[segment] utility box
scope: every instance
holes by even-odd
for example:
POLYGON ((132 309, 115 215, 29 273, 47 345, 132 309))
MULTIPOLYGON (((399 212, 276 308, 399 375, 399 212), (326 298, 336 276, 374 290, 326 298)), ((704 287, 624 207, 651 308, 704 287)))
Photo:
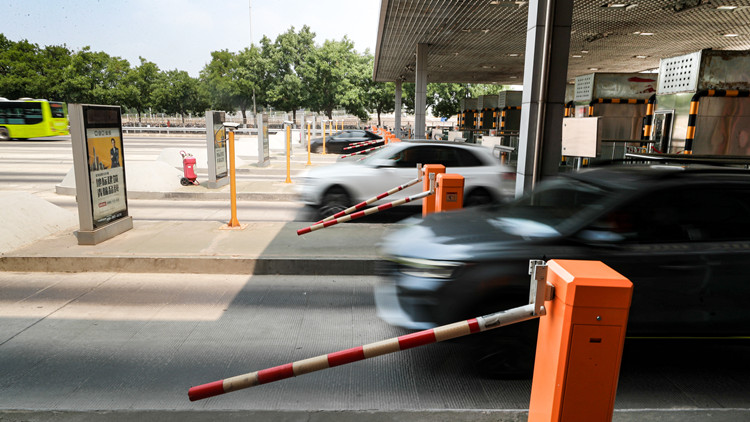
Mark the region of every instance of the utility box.
MULTIPOLYGON (((423 166, 423 187, 422 191, 425 192, 430 190, 430 174, 435 174, 434 180, 437 181, 437 174, 445 174, 445 166, 440 164, 427 164, 423 166)), ((422 200, 422 215, 425 216, 428 214, 435 212, 436 200, 436 194, 425 197, 422 200)))
POLYGON ((436 197, 435 212, 441 212, 463 208, 464 177, 457 174, 437 174, 436 179, 437 186, 435 195, 436 197))
POLYGON ((545 302, 546 314, 540 320, 539 331, 528 421, 533 422, 546 421, 608 421, 612 419, 628 316, 632 293, 632 283, 623 276, 599 261, 550 260, 548 264, 546 281, 554 287, 554 299, 545 302))

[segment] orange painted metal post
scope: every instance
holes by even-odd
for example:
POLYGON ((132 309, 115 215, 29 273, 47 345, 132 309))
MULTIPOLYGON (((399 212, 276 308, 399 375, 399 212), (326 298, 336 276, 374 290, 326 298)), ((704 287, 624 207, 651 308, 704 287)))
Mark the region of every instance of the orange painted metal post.
POLYGON ((322 152, 325 156, 326 153, 326 121, 322 122, 323 130, 323 144, 322 152))
POLYGON ((307 146, 308 158, 307 165, 311 165, 311 151, 310 147, 311 141, 311 124, 309 121, 307 124, 307 146))
POLYGON ((287 171, 285 183, 289 184, 293 182, 292 181, 290 175, 290 171, 291 163, 290 159, 291 153, 291 124, 286 124, 286 165, 287 171))
MULTIPOLYGON (((428 164, 423 166, 423 191, 429 190, 430 186, 430 179, 429 175, 434 174, 436 175, 435 179, 437 180, 437 175, 445 173, 445 166, 438 164, 428 164)), ((431 196, 427 197, 422 200, 422 215, 425 216, 428 214, 435 212, 435 200, 436 194, 431 196)))
POLYGON ((230 189, 231 211, 231 215, 230 222, 226 225, 233 228, 241 227, 237 217, 236 183, 235 170, 235 137, 234 131, 229 131, 229 151, 230 189))
POLYGON ((528 421, 533 422, 548 421, 608 421, 612 419, 626 327, 632 292, 632 282, 599 261, 550 260, 548 264, 546 279, 554 288, 554 299, 545 303, 546 315, 540 319, 540 323, 528 421))
POLYGON ((441 212, 460 209, 463 207, 464 176, 456 174, 437 174, 437 186, 435 198, 435 212, 441 212))

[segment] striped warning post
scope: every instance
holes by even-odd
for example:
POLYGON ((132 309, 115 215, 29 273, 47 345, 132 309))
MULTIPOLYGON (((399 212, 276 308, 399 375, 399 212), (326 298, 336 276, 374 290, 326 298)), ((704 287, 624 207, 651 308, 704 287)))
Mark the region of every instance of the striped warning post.
POLYGON ((375 150, 380 149, 385 147, 385 145, 380 145, 382 146, 379 146, 367 149, 349 154, 340 156, 339 158, 345 158, 357 155, 360 155, 368 153, 375 150))
POLYGON ((356 148, 364 146, 371 145, 379 143, 383 143, 385 141, 382 139, 376 139, 378 140, 363 141, 352 143, 348 146, 343 148, 342 150, 347 150, 356 148))
POLYGON ((712 97, 746 97, 750 96, 750 91, 746 90, 735 90, 731 89, 727 90, 721 89, 709 89, 696 92, 691 99, 689 110, 686 136, 685 139, 685 145, 683 153, 688 154, 692 154, 693 144, 695 138, 697 117, 700 99, 705 96, 712 97))
POLYGON ((373 203, 384 198, 402 190, 403 190, 420 182, 422 178, 416 178, 406 183, 396 187, 388 191, 366 200, 346 209, 317 222, 315 224, 323 223, 349 214, 355 211, 360 210, 373 203))
POLYGON ((367 209, 335 219, 316 224, 303 229, 297 230, 297 234, 301 235, 305 234, 341 223, 353 220, 407 203, 423 198, 430 195, 434 194, 434 191, 426 191, 421 193, 391 202, 367 209))
POLYGON ((610 98, 598 98, 590 102, 588 110, 588 117, 593 117, 595 104, 646 104, 647 99, 632 99, 610 98))
POLYGON ((362 360, 456 338, 536 318, 533 304, 523 306, 434 328, 332 353, 281 365, 193 387, 188 390, 189 401, 195 401, 235 391, 285 379, 362 360))

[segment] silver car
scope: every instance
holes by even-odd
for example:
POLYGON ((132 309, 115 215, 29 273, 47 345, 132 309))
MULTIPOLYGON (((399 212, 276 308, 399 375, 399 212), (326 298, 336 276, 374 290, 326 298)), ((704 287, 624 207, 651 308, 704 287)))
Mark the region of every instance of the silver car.
MULTIPOLYGON (((321 215, 327 216, 404 184, 417 177, 417 164, 443 164, 447 173, 460 174, 465 178, 464 207, 502 201, 512 198, 515 182, 514 168, 501 164, 488 148, 470 144, 435 141, 404 141, 390 144, 361 158, 352 157, 328 166, 312 168, 302 173, 296 186, 301 201, 320 210, 321 215)), ((421 183, 375 202, 373 206, 413 195, 422 191, 421 183)), ((421 200, 410 204, 421 206, 421 200)))

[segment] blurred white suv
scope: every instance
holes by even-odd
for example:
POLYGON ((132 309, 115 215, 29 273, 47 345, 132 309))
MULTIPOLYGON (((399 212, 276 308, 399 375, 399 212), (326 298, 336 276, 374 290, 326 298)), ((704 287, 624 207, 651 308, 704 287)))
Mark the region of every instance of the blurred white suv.
MULTIPOLYGON (((318 208, 322 216, 327 216, 399 186, 417 178, 417 164, 443 164, 447 173, 459 174, 465 177, 464 206, 470 206, 505 201, 513 197, 515 182, 515 169, 499 162, 488 148, 471 144, 435 141, 404 141, 390 144, 360 159, 355 157, 327 166, 311 168, 301 174, 296 185, 300 200, 305 204, 318 208)), ((377 202, 373 206, 420 193, 423 185, 419 183, 407 189, 400 191, 377 202)), ((421 206, 421 200, 409 204, 421 206)))

